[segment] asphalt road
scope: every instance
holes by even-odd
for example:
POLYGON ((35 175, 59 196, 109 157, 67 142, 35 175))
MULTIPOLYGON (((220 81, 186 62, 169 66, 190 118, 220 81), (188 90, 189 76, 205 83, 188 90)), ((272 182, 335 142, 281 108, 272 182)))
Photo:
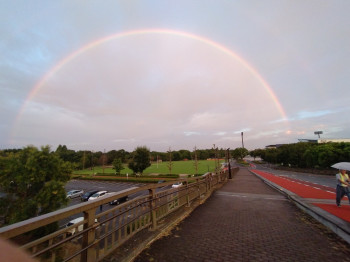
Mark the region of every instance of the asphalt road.
POLYGON ((292 178, 302 180, 308 182, 310 182, 324 186, 333 187, 331 188, 336 188, 336 180, 335 175, 337 172, 336 168, 334 171, 334 176, 305 173, 296 172, 280 170, 276 170, 262 165, 256 165, 256 169, 268 172, 276 175, 289 177, 292 178))

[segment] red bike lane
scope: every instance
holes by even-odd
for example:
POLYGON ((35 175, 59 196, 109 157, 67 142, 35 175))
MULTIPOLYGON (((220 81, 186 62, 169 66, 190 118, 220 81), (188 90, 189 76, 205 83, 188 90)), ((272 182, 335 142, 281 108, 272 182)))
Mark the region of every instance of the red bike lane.
POLYGON ((278 176, 270 173, 258 170, 253 169, 250 171, 277 185, 297 195, 302 198, 308 199, 323 200, 334 200, 334 204, 320 203, 321 201, 310 202, 311 204, 316 206, 333 215, 350 223, 350 207, 348 204, 348 200, 346 196, 342 199, 342 207, 337 207, 335 203, 335 189, 319 185, 304 181, 291 178, 278 176))

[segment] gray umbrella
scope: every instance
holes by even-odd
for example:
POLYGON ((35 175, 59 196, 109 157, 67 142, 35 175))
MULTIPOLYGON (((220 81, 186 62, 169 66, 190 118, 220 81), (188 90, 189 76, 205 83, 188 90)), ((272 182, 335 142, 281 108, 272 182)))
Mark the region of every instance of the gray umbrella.
POLYGON ((350 162, 341 162, 337 163, 331 166, 332 167, 337 169, 346 170, 350 171, 350 162))

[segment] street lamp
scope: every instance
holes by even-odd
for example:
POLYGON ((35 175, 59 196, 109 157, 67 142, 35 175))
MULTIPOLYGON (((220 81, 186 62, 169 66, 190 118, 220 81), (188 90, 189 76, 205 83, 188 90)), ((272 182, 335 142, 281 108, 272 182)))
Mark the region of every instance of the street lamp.
POLYGON ((229 152, 230 148, 228 148, 227 151, 228 165, 229 175, 229 179, 232 179, 231 169, 230 162, 230 150, 229 152))
POLYGON ((315 131, 314 134, 319 136, 317 137, 320 138, 320 134, 323 134, 323 131, 315 131))
POLYGON ((241 132, 242 144, 242 148, 244 148, 243 134, 243 132, 241 132))

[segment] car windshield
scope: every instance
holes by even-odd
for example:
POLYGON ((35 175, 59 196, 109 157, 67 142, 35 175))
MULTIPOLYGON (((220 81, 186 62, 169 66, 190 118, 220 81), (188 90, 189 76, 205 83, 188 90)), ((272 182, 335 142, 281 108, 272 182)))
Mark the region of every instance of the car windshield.
POLYGON ((98 193, 96 193, 91 196, 92 197, 97 197, 101 194, 98 193))

